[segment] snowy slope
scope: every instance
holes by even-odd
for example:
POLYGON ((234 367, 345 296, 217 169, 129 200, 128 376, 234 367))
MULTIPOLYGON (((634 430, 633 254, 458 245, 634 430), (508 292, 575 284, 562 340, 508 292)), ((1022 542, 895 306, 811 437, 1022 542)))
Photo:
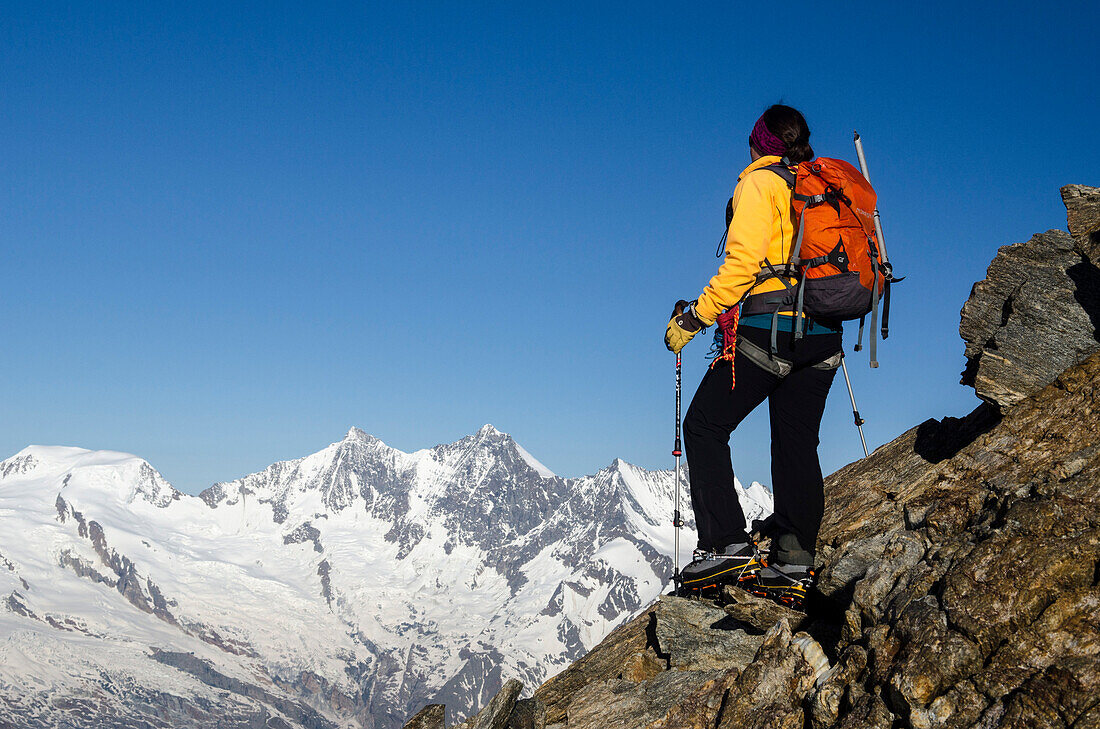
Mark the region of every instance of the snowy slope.
MULTIPOLYGON (((442 701, 463 713, 483 703, 506 678, 517 677, 532 687, 569 663, 665 590, 672 567, 672 473, 646 471, 621 461, 582 479, 559 479, 507 435, 487 426, 455 443, 405 454, 356 429, 322 451, 209 489, 196 498, 176 492, 148 463, 128 454, 32 446, 0 464, 0 721, 22 726, 223 726, 398 727, 411 711, 430 701, 442 701)), ((770 508, 770 495, 761 485, 737 488, 750 518, 770 508)), ((682 552, 695 545, 690 526, 682 535, 682 552)))

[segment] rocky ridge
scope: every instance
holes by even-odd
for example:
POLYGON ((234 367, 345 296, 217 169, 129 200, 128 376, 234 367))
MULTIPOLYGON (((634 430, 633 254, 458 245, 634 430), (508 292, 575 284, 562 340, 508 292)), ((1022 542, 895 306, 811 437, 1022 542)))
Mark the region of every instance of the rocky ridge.
MULTIPOLYGON (((717 602, 662 596, 638 617, 614 631, 596 648, 520 702, 514 686, 461 727, 636 729, 789 727, 795 729, 1018 727, 1080 729, 1100 727, 1100 361, 1096 322, 1100 272, 1092 262, 1100 245, 1100 189, 1069 185, 1062 190, 1071 232, 1052 231, 1001 249, 963 309, 961 328, 969 363, 964 378, 985 402, 965 417, 926 421, 826 479, 826 518, 818 547, 818 586, 806 616, 727 587, 717 602)), ((429 708, 406 726, 443 729, 442 710, 429 708)))

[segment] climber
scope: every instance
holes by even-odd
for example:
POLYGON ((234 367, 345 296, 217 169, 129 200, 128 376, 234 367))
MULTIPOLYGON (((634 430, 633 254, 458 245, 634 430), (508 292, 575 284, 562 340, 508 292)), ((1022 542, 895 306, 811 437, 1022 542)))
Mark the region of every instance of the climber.
POLYGON ((814 550, 824 508, 823 480, 818 458, 819 429, 827 396, 841 357, 842 333, 839 323, 817 321, 789 306, 775 305, 776 292, 790 291, 795 278, 776 274, 791 255, 794 238, 791 186, 776 168, 814 159, 804 115, 789 106, 773 105, 764 112, 749 135, 750 164, 741 172, 728 209, 723 262, 695 302, 678 301, 664 335, 667 348, 677 353, 701 330, 718 321, 718 356, 710 365, 690 405, 683 424, 692 505, 700 540, 692 562, 681 570, 682 588, 693 590, 729 582, 787 603, 800 605, 814 576, 814 550), (770 553, 762 556, 749 536, 744 515, 735 492, 729 437, 738 424, 767 398, 769 404, 775 526, 770 553))

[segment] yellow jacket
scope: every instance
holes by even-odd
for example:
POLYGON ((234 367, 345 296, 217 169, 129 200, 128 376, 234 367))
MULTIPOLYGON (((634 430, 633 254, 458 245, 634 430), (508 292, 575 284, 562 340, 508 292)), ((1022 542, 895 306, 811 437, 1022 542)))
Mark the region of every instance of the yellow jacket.
POLYGON ((721 312, 737 303, 750 289, 753 294, 785 289, 782 279, 770 278, 756 285, 756 275, 763 269, 765 257, 776 268, 788 260, 795 232, 791 220, 791 192, 786 182, 776 173, 761 168, 782 161, 779 156, 764 156, 751 163, 740 175, 733 194, 733 214, 727 233, 724 260, 699 297, 694 308, 695 315, 706 325, 711 325, 721 312))

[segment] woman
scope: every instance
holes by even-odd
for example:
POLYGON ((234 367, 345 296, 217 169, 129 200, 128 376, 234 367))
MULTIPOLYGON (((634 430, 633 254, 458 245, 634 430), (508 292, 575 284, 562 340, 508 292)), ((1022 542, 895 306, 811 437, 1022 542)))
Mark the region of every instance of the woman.
POLYGON ((840 327, 803 318, 804 336, 796 340, 794 307, 772 305, 769 310, 759 304, 787 288, 793 280, 779 275, 790 254, 795 232, 792 224, 790 174, 784 175, 783 159, 793 165, 813 158, 809 129, 801 113, 790 107, 776 104, 765 111, 749 134, 750 165, 740 174, 730 206, 724 262, 694 303, 679 302, 666 330, 666 346, 676 353, 701 329, 710 325, 726 310, 742 314, 736 326, 737 347, 732 356, 716 360, 703 378, 683 423, 692 503, 700 540, 695 560, 681 571, 682 586, 696 589, 722 582, 740 582, 750 589, 789 602, 801 602, 813 578, 814 550, 823 512, 823 480, 817 454, 819 428, 828 393, 840 359, 842 333, 840 327), (771 420, 772 484, 776 530, 767 559, 758 554, 747 533, 745 518, 735 492, 728 438, 739 423, 766 398, 771 420), (771 297, 752 298, 771 291, 771 297))

